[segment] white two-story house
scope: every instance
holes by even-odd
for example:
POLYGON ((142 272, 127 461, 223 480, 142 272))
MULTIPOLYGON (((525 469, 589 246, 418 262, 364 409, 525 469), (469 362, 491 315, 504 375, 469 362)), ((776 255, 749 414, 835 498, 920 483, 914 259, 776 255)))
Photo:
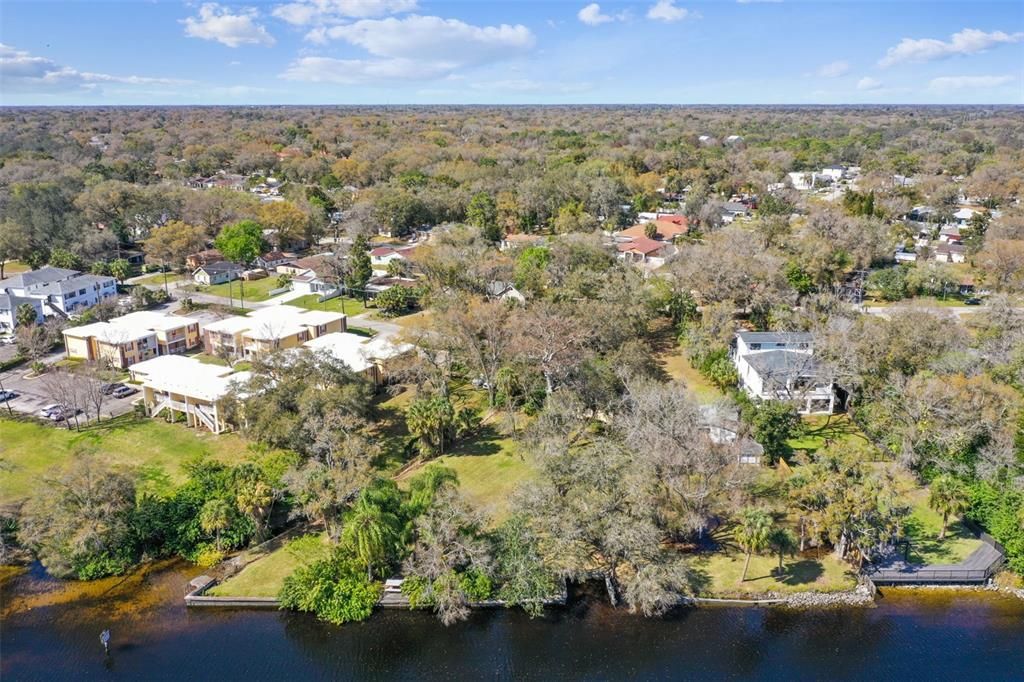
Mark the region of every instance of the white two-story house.
POLYGON ((811 334, 796 332, 740 332, 736 334, 733 359, 743 390, 752 397, 764 400, 785 400, 795 402, 801 414, 830 414, 836 409, 836 398, 833 382, 826 376, 820 364, 814 357, 811 334))
POLYGON ((71 315, 85 310, 104 300, 117 296, 117 285, 114 277, 85 274, 78 271, 47 266, 37 270, 25 272, 14 276, 5 281, 0 292, 21 298, 39 299, 43 315, 71 315))

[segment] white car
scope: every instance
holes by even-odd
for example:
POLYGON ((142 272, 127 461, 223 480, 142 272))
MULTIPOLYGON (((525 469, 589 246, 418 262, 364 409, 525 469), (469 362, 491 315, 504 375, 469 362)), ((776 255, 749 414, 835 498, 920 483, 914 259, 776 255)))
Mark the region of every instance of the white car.
POLYGON ((42 407, 38 412, 38 415, 45 418, 49 418, 51 413, 56 412, 61 409, 62 406, 59 404, 53 404, 42 407))

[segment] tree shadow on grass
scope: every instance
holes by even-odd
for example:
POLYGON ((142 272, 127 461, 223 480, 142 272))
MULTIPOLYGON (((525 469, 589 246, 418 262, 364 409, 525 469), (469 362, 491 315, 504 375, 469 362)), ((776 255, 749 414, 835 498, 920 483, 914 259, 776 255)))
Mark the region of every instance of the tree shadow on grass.
POLYGON ((169 475, 161 466, 153 464, 147 464, 139 467, 137 471, 140 483, 150 490, 159 492, 171 490, 173 488, 171 479, 169 475))
POLYGON ((453 457, 464 456, 483 456, 499 454, 503 449, 499 442, 507 437, 501 433, 493 425, 482 425, 473 433, 459 443, 446 454, 453 457))
POLYGON ((779 580, 782 584, 789 585, 801 585, 816 582, 824 573, 824 568, 819 561, 812 559, 802 559, 794 563, 784 565, 784 570, 785 574, 779 580))
POLYGON ((922 565, 956 563, 962 559, 953 551, 952 542, 959 539, 972 539, 976 537, 961 522, 950 522, 944 541, 938 539, 938 533, 928 528, 918 519, 912 517, 905 520, 904 527, 906 535, 910 542, 909 563, 922 565))

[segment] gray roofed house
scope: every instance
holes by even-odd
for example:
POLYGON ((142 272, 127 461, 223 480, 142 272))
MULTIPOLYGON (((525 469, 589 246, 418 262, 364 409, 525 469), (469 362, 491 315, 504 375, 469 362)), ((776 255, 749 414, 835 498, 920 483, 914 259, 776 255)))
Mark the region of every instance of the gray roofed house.
POLYGON ((792 348, 807 348, 813 341, 813 337, 810 333, 802 332, 744 332, 736 333, 736 338, 748 345, 753 344, 772 344, 773 348, 785 347, 792 348))
POLYGON ((821 364, 813 355, 813 335, 802 332, 738 332, 736 336, 736 346, 732 356, 743 389, 753 397, 765 400, 784 400, 796 402, 801 413, 832 413, 835 408, 835 393, 832 381, 827 377, 821 364))
POLYGON ((67 279, 79 274, 79 271, 48 266, 35 270, 27 271, 13 276, 6 280, 3 285, 6 290, 13 292, 20 290, 24 292, 21 295, 49 283, 67 279))
POLYGON ((738 461, 743 464, 760 464, 764 455, 764 450, 763 446, 748 436, 743 434, 743 428, 737 408, 720 404, 712 404, 700 406, 701 418, 711 441, 718 444, 735 446, 738 461))
POLYGON ((66 315, 83 308, 88 308, 107 298, 117 296, 116 281, 113 277, 79 273, 79 271, 47 266, 38 270, 25 272, 5 280, 0 286, 0 293, 39 300, 44 315, 66 315))
POLYGON ((44 318, 41 300, 37 298, 25 297, 21 297, 10 294, 0 294, 0 330, 13 330, 17 325, 17 310, 22 305, 29 305, 36 311, 36 321, 41 322, 44 318))
POLYGON ((501 281, 491 281, 486 288, 486 293, 489 298, 504 300, 513 300, 521 303, 525 303, 526 299, 524 295, 516 289, 512 282, 501 281))
POLYGON ((237 264, 226 261, 217 261, 204 264, 193 272, 193 278, 196 283, 207 285, 213 285, 228 282, 237 279, 242 271, 242 268, 237 264))

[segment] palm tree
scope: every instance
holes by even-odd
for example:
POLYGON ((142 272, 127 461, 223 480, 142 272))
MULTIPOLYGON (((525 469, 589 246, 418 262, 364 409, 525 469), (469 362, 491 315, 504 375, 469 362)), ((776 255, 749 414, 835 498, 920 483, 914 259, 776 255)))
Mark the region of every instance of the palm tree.
POLYGON ((256 528, 256 540, 261 541, 266 537, 266 518, 274 499, 272 490, 264 481, 254 480, 245 483, 240 486, 236 496, 237 509, 251 517, 256 528))
POLYGON ((778 552, 779 563, 777 572, 781 575, 784 569, 783 562, 785 554, 794 552, 799 545, 793 534, 789 529, 778 527, 770 533, 769 543, 774 550, 778 552))
POLYGON ((231 507, 229 503, 222 499, 211 499, 204 504, 200 512, 199 521, 202 530, 207 533, 215 533, 216 550, 220 551, 221 547, 221 532, 229 527, 231 519, 231 507))
POLYGON ((752 554, 756 551, 761 551, 768 546, 774 523, 772 516, 765 509, 755 508, 744 508, 739 514, 739 523, 733 533, 735 541, 746 551, 746 557, 741 582, 745 582, 752 554))
POLYGON ((382 561, 386 557, 389 547, 395 543, 400 522, 394 514, 383 509, 365 498, 361 497, 353 508, 351 516, 346 524, 343 537, 346 543, 352 548, 359 560, 367 566, 368 579, 372 579, 374 566, 382 561))
POLYGON ((931 483, 928 503, 930 508, 942 515, 942 526, 938 539, 943 540, 946 534, 950 515, 962 513, 967 508, 967 491, 961 482, 948 474, 944 474, 935 478, 931 483))

